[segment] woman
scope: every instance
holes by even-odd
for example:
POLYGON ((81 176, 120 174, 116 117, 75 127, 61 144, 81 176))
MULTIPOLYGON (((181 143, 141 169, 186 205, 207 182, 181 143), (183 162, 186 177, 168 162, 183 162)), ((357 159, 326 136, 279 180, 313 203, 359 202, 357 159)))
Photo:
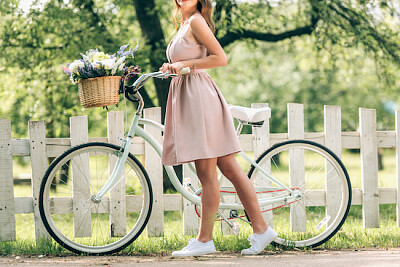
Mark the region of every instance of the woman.
POLYGON ((216 165, 220 169, 224 176, 232 182, 245 209, 252 223, 253 235, 249 238, 251 247, 242 251, 242 255, 252 255, 260 253, 277 235, 265 222, 261 214, 254 187, 235 159, 234 154, 240 151, 240 146, 235 131, 231 115, 226 102, 218 88, 205 69, 227 65, 227 58, 222 48, 214 36, 214 25, 211 19, 212 5, 210 0, 175 0, 175 8, 173 14, 173 19, 176 27, 176 16, 180 11, 182 19, 180 28, 176 36, 170 42, 167 49, 167 56, 169 63, 165 63, 160 67, 160 71, 178 74, 183 67, 190 67, 191 73, 172 78, 167 105, 162 160, 162 165, 176 165, 191 161, 195 162, 196 171, 202 185, 200 233, 197 238, 190 240, 188 245, 181 250, 171 253, 175 257, 205 255, 216 251, 212 238, 213 227, 220 199, 219 188, 217 178, 216 165))

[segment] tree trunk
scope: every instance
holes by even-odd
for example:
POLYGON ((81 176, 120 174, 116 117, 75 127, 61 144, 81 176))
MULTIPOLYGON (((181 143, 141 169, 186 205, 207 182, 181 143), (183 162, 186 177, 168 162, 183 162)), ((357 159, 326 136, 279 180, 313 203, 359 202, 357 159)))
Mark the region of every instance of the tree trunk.
MULTIPOLYGON (((147 40, 147 44, 151 45, 151 50, 153 51, 150 55, 150 63, 152 70, 157 71, 162 65, 166 60, 165 52, 166 50, 165 38, 162 30, 161 25, 158 14, 155 9, 155 5, 154 0, 132 0, 136 11, 136 15, 140 25, 142 33, 147 40)), ((170 79, 154 79, 159 105, 162 110, 162 123, 164 122, 164 118, 169 87, 170 79)))
MULTIPOLYGON (((155 9, 155 5, 154 0, 132 0, 136 11, 136 15, 140 25, 143 34, 147 40, 147 44, 149 44, 153 53, 150 54, 150 62, 151 68, 156 72, 166 60, 165 52, 166 48, 165 38, 161 26, 158 14, 155 9)), ((154 79, 157 95, 161 109, 161 122, 164 123, 166 105, 169 89, 170 79, 154 79)), ((164 169, 163 175, 164 179, 164 190, 173 188, 173 187, 164 169)), ((178 177, 182 182, 182 165, 174 167, 178 177)))

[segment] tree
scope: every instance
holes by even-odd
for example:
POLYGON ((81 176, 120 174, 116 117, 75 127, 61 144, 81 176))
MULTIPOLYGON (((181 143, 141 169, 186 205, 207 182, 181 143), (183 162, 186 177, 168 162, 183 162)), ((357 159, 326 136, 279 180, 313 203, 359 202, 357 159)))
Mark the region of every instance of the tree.
MULTIPOLYGON (((106 52, 114 53, 123 42, 120 34, 115 34, 111 25, 118 28, 126 19, 120 19, 117 6, 103 4, 93 0, 75 0, 70 2, 60 1, 50 1, 43 3, 37 0, 27 13, 18 8, 18 1, 8 2, 2 2, 0 8, 0 15, 4 18, 0 23, 0 43, 4 49, 0 50, 0 61, 2 66, 8 66, 1 71, 1 75, 14 77, 13 73, 18 74, 18 80, 14 83, 19 85, 8 101, 18 108, 8 108, 8 117, 13 119, 13 123, 20 123, 19 127, 15 127, 18 134, 26 134, 26 120, 31 119, 45 119, 47 124, 47 136, 52 137, 69 136, 68 122, 69 117, 78 114, 81 110, 77 96, 77 86, 72 86, 60 67, 80 57, 79 53, 98 47, 106 52)), ((144 92, 143 96, 146 100, 146 107, 154 105, 150 97, 144 92)), ((86 110, 93 117, 103 117, 98 110, 86 110)))
MULTIPOLYGON (((172 32, 173 27, 170 16, 174 1, 152 0, 111 0, 107 1, 85 0, 75 0, 68 2, 52 0, 41 6, 38 0, 35 7, 25 14, 18 9, 18 1, 3 1, 0 6, 2 18, 0 34, 0 44, 4 48, 0 53, 0 58, 4 66, 11 66, 30 72, 30 76, 55 77, 55 69, 48 75, 43 75, 39 70, 54 68, 55 64, 62 64, 77 57, 78 53, 100 45, 105 51, 114 51, 124 42, 132 38, 132 31, 136 37, 140 29, 147 44, 141 44, 139 60, 145 70, 157 70, 166 60, 165 54, 167 35, 172 32)), ((394 88, 395 76, 390 68, 391 64, 399 64, 399 41, 396 37, 399 28, 396 19, 400 12, 391 1, 381 1, 379 5, 370 0, 344 2, 339 0, 328 1, 316 0, 284 1, 272 2, 265 0, 243 2, 235 0, 215 0, 214 18, 216 25, 216 36, 223 47, 228 51, 233 44, 243 40, 249 45, 256 45, 257 41, 273 43, 313 36, 315 51, 324 50, 333 54, 346 53, 345 49, 361 47, 373 56, 377 64, 377 73, 387 83, 389 90, 394 88)), ((164 112, 168 93, 169 81, 156 79, 154 83, 158 104, 164 112)), ((154 106, 152 97, 148 95, 146 90, 141 90, 147 107, 154 106)), ((50 104, 57 92, 42 95, 43 103, 50 104)), ((66 97, 64 104, 71 104, 63 107, 68 110, 78 103, 66 97)), ((54 80, 49 80, 45 85, 48 91, 52 85, 56 91, 54 80)), ((77 88, 69 86, 67 92, 77 88)), ((55 115, 48 113, 49 118, 55 115)))
MULTIPOLYGON (((400 46, 399 39, 395 37, 399 32, 399 27, 389 25, 400 13, 392 1, 383 1, 377 4, 373 1, 355 1, 345 2, 340 0, 326 1, 319 0, 281 1, 272 3, 266 0, 252 1, 244 3, 234 0, 216 0, 214 16, 216 24, 216 35, 222 46, 226 47, 233 43, 241 40, 275 42, 305 35, 312 35, 316 37, 315 48, 329 51, 338 46, 349 48, 361 46, 375 57, 377 63, 382 67, 388 62, 400 63, 400 46), (377 15, 378 10, 387 19, 383 19, 377 15)), ((154 53, 150 63, 153 69, 157 69, 165 57, 165 41, 160 26, 155 0, 135 0, 134 3, 143 34, 147 37, 154 53)), ((165 108, 166 96, 166 83, 156 84, 160 105, 165 108)), ((381 73, 388 79, 393 79, 388 72, 383 69, 381 73)))
MULTIPOLYGON (((218 79, 218 83, 223 90, 247 86, 249 92, 238 91, 226 96, 230 103, 268 102, 274 106, 271 129, 284 132, 282 121, 285 117, 285 102, 296 101, 305 103, 307 116, 311 118, 306 127, 310 131, 320 128, 320 107, 312 103, 346 104, 343 107, 350 108, 348 102, 355 103, 354 96, 382 111, 380 100, 395 99, 400 87, 397 83, 399 62, 399 8, 393 2, 383 0, 378 3, 365 0, 344 2, 339 0, 257 1, 215 0, 214 20, 216 25, 216 36, 228 55, 239 49, 241 54, 231 58, 229 66, 208 71, 218 79), (372 96, 364 97, 365 90, 378 94, 379 98, 372 96), (274 66, 266 66, 266 62, 276 66, 276 72, 269 72, 274 66), (344 84, 343 80, 354 79, 361 80, 344 84), (368 76, 359 70, 368 68, 368 76), (372 68, 377 76, 371 78, 372 68), (242 80, 249 77, 253 80, 242 80)), ((77 96, 77 87, 71 85, 61 70, 61 66, 77 58, 81 52, 97 47, 111 53, 117 50, 120 45, 128 43, 135 44, 139 39, 140 51, 133 61, 142 67, 143 72, 156 70, 166 61, 165 50, 174 28, 171 18, 173 1, 157 0, 73 0, 69 1, 51 0, 44 2, 38 0, 27 13, 19 9, 18 0, 0 2, 0 44, 2 48, 0 52, 0 98, 4 104, 0 107, 1 117, 13 119, 13 130, 21 136, 27 134, 26 121, 30 119, 46 119, 48 126, 48 137, 68 136, 68 118, 73 115, 87 113, 92 118, 89 127, 97 136, 105 134, 105 129, 95 126, 94 120, 104 120, 104 113, 100 110, 81 110, 77 96)), ((150 84, 141 92, 145 99, 146 106, 161 105, 164 114, 170 80, 154 80, 154 84, 150 84)), ((357 119, 343 112, 346 129, 353 129, 357 119)))

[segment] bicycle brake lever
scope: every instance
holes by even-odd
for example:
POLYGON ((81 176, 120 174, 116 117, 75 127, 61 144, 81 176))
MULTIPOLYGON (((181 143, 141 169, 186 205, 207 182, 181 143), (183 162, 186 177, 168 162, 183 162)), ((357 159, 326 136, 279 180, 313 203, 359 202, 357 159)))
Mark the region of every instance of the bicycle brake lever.
POLYGON ((156 78, 160 78, 164 79, 162 78, 172 77, 179 76, 176 74, 170 74, 167 70, 167 72, 159 74, 160 75, 153 76, 156 78))

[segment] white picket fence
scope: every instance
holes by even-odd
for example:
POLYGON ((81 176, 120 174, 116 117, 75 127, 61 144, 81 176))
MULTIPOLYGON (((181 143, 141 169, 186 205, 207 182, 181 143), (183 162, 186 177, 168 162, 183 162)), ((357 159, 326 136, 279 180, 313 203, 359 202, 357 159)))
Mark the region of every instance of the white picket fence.
MULTIPOLYGON (((38 208, 38 198, 40 182, 48 166, 48 157, 56 157, 71 147, 82 143, 95 141, 102 142, 119 143, 119 139, 123 137, 123 112, 107 112, 108 137, 88 137, 88 116, 70 117, 70 138, 45 138, 45 123, 41 121, 29 121, 29 139, 11 139, 11 121, 0 118, 0 241, 12 241, 16 240, 15 214, 34 213, 34 218, 36 239, 49 237, 40 219, 38 208), (32 188, 32 197, 14 197, 13 182, 13 170, 12 157, 30 156, 31 160, 32 188)), ((359 108, 360 132, 341 132, 341 109, 337 106, 325 106, 324 117, 325 132, 309 133, 304 133, 304 117, 303 104, 287 104, 288 112, 288 133, 269 134, 269 123, 265 123, 262 127, 253 127, 253 134, 242 134, 239 139, 243 152, 253 151, 255 159, 267 148, 276 143, 292 139, 302 139, 311 140, 327 146, 340 157, 342 149, 352 149, 359 148, 361 152, 361 162, 362 188, 353 190, 353 196, 352 205, 362 205, 363 217, 363 227, 368 228, 379 227, 379 204, 397 204, 397 224, 400 228, 400 197, 399 193, 400 175, 400 150, 396 150, 396 163, 397 169, 395 174, 397 183, 396 188, 378 188, 378 165, 377 148, 397 148, 400 144, 400 114, 398 110, 395 117, 396 129, 392 131, 376 131, 376 111, 372 109, 359 108)), ((148 236, 161 236, 164 232, 164 211, 183 211, 183 234, 197 234, 199 226, 199 221, 191 203, 178 194, 163 194, 162 169, 159 158, 152 147, 139 137, 135 137, 133 142, 132 153, 145 155, 144 163, 147 170, 153 186, 154 200, 153 212, 147 227, 148 236)), ((144 117, 160 122, 161 118, 161 108, 150 108, 144 110, 144 117)), ((147 128, 158 140, 162 141, 161 133, 153 128, 147 128)), ((268 104, 252 104, 253 108, 263 107, 268 104)), ((230 234, 229 229, 223 228, 223 232, 230 234)))

